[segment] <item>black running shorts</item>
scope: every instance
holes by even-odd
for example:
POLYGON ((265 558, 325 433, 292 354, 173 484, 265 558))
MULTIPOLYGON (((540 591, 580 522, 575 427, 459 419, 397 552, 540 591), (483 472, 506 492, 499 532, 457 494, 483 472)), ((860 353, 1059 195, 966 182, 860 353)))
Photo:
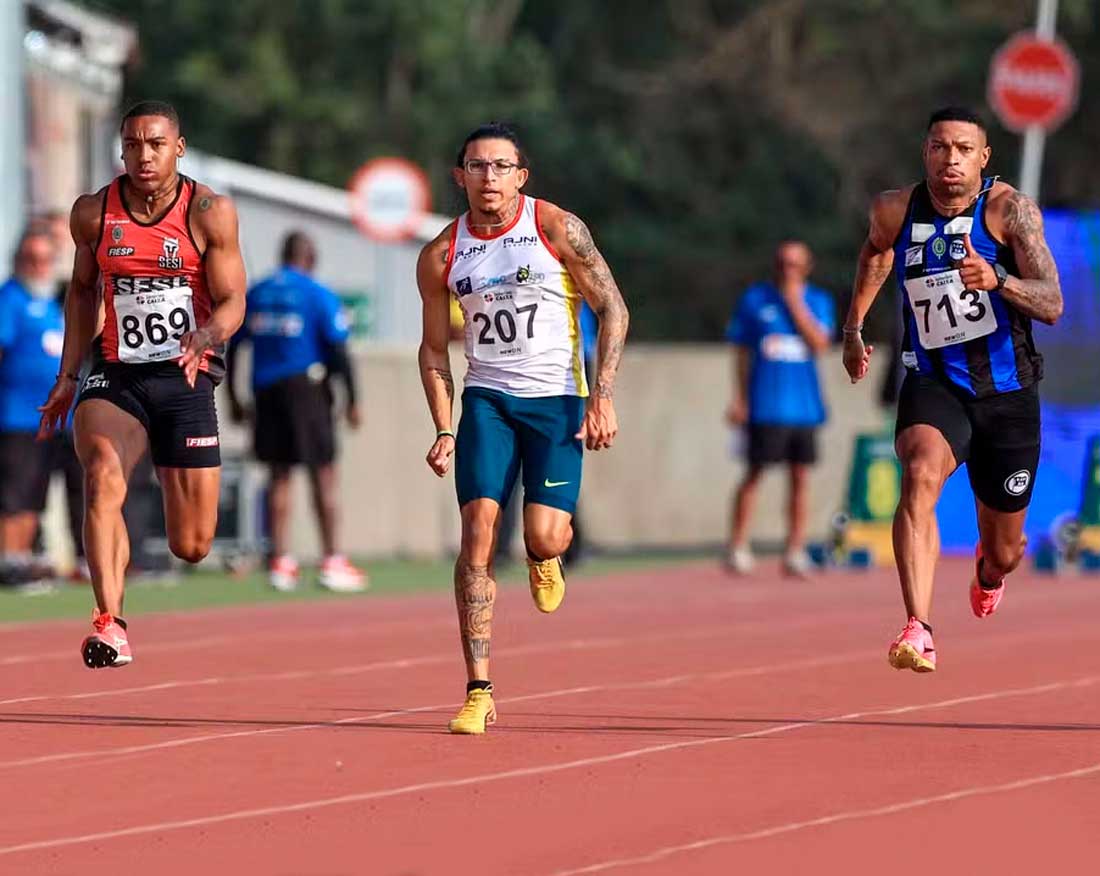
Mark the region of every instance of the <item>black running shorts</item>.
POLYGON ((910 425, 925 424, 935 427, 949 443, 958 465, 966 463, 970 482, 975 495, 983 504, 997 511, 1014 512, 1026 508, 1030 502, 1040 451, 1040 408, 1036 385, 980 399, 973 398, 931 377, 909 370, 900 389, 897 418, 897 435, 910 425))
POLYGON ((94 366, 81 387, 76 405, 95 399, 105 400, 133 416, 142 423, 148 435, 151 457, 155 466, 173 468, 204 468, 220 466, 220 441, 214 398, 215 383, 205 372, 199 372, 194 389, 188 385, 182 369, 175 362, 137 365, 101 362, 94 366))
POLYGON ((293 465, 320 466, 332 463, 335 457, 335 438, 332 411, 332 399, 325 383, 314 381, 307 374, 298 374, 277 382, 258 391, 255 398, 255 421, 254 448, 257 459, 268 464, 289 466, 293 465))
POLYGON ((41 513, 45 508, 49 482, 52 443, 46 442, 37 442, 35 432, 0 432, 0 514, 41 513))
POLYGON ((747 427, 749 464, 753 466, 762 466, 785 463, 810 465, 817 461, 816 435, 817 427, 752 423, 747 427))

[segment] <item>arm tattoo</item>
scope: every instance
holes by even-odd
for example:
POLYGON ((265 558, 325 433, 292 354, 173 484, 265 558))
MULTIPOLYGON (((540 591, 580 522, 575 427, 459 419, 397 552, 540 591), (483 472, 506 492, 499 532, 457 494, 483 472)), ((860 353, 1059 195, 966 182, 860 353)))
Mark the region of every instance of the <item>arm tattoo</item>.
POLYGON ((565 226, 567 239, 579 258, 586 263, 591 259, 599 255, 593 239, 589 230, 583 221, 573 214, 567 214, 565 218, 565 226))
POLYGON ((858 259, 852 297, 845 325, 855 322, 861 325, 864 317, 870 309, 882 286, 891 274, 893 267, 893 253, 891 248, 880 252, 869 237, 862 246, 858 259))
POLYGON ((496 583, 489 574, 488 566, 476 566, 459 559, 455 564, 454 583, 464 655, 471 662, 488 660, 490 655, 491 624, 496 591, 496 583))
POLYGON ((1062 313, 1062 297, 1057 268, 1044 237, 1041 214, 1034 200, 1018 192, 1014 192, 1005 201, 1004 226, 1014 251, 1021 277, 1008 279, 1001 293, 1018 311, 1049 324, 1055 322, 1062 313))
POLYGON ((594 391, 595 397, 609 399, 613 396, 614 382, 621 359, 629 322, 629 315, 621 293, 604 258, 596 247, 590 232, 585 223, 573 214, 565 214, 565 228, 567 240, 581 264, 576 279, 584 290, 588 301, 599 320, 598 352, 599 370, 594 391))
POLYGON ((454 395, 454 383, 452 374, 449 370, 445 370, 440 368, 428 368, 429 372, 435 376, 439 380, 443 382, 448 398, 453 401, 454 395))
POLYGON ((204 212, 208 210, 212 205, 212 198, 205 196, 199 199, 198 206, 199 210, 204 212))
POLYGON ((861 266, 861 276, 857 279, 857 283, 863 283, 880 288, 888 278, 892 270, 892 265, 881 263, 877 260, 871 260, 865 266, 861 266))

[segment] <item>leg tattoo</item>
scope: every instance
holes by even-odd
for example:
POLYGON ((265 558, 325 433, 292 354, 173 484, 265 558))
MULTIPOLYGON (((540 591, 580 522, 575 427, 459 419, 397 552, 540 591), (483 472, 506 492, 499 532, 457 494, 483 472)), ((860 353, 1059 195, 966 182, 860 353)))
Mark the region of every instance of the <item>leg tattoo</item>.
POLYGON ((463 650, 470 670, 474 669, 472 664, 488 660, 490 653, 491 624, 497 584, 490 575, 487 566, 474 566, 459 558, 455 566, 454 580, 463 650))

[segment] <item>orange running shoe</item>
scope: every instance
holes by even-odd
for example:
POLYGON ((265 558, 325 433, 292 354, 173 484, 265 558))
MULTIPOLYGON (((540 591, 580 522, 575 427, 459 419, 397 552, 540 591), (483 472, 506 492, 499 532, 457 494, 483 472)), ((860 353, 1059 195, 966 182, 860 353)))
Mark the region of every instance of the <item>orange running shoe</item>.
POLYGON ((132 654, 126 630, 108 613, 101 613, 97 608, 92 615, 93 633, 84 639, 80 650, 85 664, 88 668, 120 667, 132 663, 132 654))
POLYGON ((272 559, 269 569, 269 584, 276 590, 282 592, 291 592, 297 589, 299 577, 299 567, 297 561, 289 555, 281 555, 272 559))
POLYGON ((996 611, 1004 595, 1005 589, 1005 579, 1001 579, 997 587, 990 589, 981 586, 982 553, 981 543, 979 542, 976 549, 976 563, 975 574, 970 585, 969 594, 972 611, 976 617, 983 618, 990 615, 996 611))
POLYGON ((325 558, 320 569, 319 580, 320 586, 333 592, 348 593, 361 592, 369 588, 369 578, 365 572, 355 567, 343 555, 332 555, 325 558))
POLYGON ((936 667, 936 655, 932 636, 916 618, 911 617, 906 626, 891 645, 888 655, 889 664, 898 669, 911 669, 917 672, 933 672, 936 667))

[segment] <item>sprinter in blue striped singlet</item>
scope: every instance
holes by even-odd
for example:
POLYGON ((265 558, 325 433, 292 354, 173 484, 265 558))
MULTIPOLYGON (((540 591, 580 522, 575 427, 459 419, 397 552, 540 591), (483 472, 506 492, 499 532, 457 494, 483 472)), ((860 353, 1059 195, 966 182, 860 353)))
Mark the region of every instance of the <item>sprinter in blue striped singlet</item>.
POLYGON ((1039 459, 1040 424, 1037 385, 1042 376, 1042 360, 1032 339, 1032 319, 1051 325, 1061 316, 1063 303, 1056 266, 1044 238, 1041 213, 1033 200, 984 172, 991 154, 982 120, 969 109, 948 108, 932 114, 923 147, 925 180, 878 196, 871 209, 869 234, 861 250, 852 302, 844 330, 844 363, 853 383, 865 377, 872 349, 861 341, 862 321, 885 280, 894 272, 901 292, 905 330, 901 356, 907 372, 899 397, 895 446, 903 468, 902 495, 894 518, 893 541, 908 623, 888 650, 891 666, 933 672, 936 660, 929 619, 939 540, 935 511, 945 480, 965 461, 975 498, 980 536, 969 594, 972 611, 979 619, 994 613, 1004 593, 1004 579, 1021 561, 1025 549, 1024 524, 1039 459))

